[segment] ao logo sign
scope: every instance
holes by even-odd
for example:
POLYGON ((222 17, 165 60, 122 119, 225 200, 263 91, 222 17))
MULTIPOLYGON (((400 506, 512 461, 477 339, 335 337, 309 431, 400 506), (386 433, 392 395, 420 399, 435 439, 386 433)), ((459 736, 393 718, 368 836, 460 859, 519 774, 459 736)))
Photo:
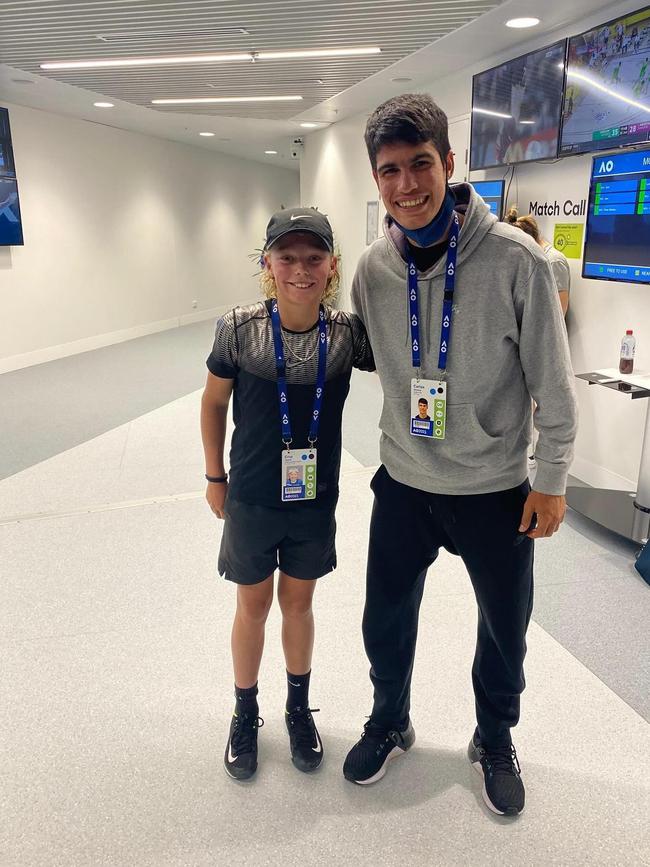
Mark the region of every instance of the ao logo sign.
POLYGON ((601 162, 598 168, 598 173, 602 174, 603 173, 611 173, 614 168, 614 163, 612 159, 605 161, 601 161, 601 162))

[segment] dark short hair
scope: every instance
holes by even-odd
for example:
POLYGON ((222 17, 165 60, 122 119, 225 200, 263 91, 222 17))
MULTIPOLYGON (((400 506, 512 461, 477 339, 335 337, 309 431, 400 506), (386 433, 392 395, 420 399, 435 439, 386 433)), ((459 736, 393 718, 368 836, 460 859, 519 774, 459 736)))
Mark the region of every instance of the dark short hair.
POLYGON ((365 132, 365 141, 372 168, 376 171, 378 151, 384 146, 401 142, 411 144, 431 142, 439 154, 444 165, 450 149, 447 116, 437 105, 429 95, 415 93, 396 96, 381 104, 368 119, 365 132))
POLYGON ((428 400, 424 398, 420 398, 418 401, 418 404, 424 404, 428 406, 428 400))

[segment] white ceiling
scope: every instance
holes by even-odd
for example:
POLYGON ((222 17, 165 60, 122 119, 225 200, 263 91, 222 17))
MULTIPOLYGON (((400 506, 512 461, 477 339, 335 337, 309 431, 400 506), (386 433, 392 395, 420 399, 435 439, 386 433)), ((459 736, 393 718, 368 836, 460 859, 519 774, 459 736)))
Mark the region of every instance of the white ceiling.
POLYGON ((300 0, 291 4, 284 0, 74 0, 0 0, 0 100, 41 108, 291 168, 299 166, 289 155, 291 138, 308 133, 299 122, 330 123, 371 108, 393 94, 416 88, 501 51, 517 52, 524 42, 602 9, 622 6, 601 0, 561 0, 452 0, 327 0, 300 0), (366 57, 246 62, 137 68, 43 71, 39 64, 49 61, 345 47, 380 46, 381 54, 366 57), (153 98, 301 94, 301 103, 154 107, 153 98), (534 13, 543 21, 534 31, 516 31, 503 27, 508 17, 534 13), (103 98, 115 102, 115 109, 95 109, 91 103, 103 98), (198 138, 199 131, 214 131, 215 138, 198 138), (278 156, 264 156, 264 149, 279 150, 278 156), (409 83, 393 82, 399 76, 412 79, 409 83))
MULTIPOLYGON (((11 66, 138 105, 149 106, 155 97, 211 97, 298 94, 304 98, 300 106, 265 104, 193 107, 185 112, 215 116, 223 115, 284 120, 333 96, 496 7, 503 0, 417 0, 327 0, 245 2, 241 0, 109 0, 85 2, 63 2, 59 0, 1 1, 0 6, 0 56, 11 66), (39 65, 45 61, 114 59, 132 57, 357 47, 380 46, 381 54, 368 57, 221 63, 179 66, 42 71, 39 65)), ((178 111, 170 107, 155 110, 178 111)))

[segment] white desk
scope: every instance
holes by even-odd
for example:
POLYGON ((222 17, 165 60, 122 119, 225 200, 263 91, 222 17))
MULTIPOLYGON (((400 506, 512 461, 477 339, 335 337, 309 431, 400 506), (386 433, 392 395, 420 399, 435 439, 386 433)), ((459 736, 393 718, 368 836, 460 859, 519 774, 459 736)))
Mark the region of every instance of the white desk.
MULTIPOLYGON (((650 403, 647 408, 644 436, 636 492, 570 486, 567 490, 567 502, 569 506, 589 518, 631 540, 644 544, 650 535, 650 403)), ((577 378, 587 381, 591 385, 597 384, 637 399, 650 397, 650 374, 642 371, 631 375, 622 375, 614 367, 577 375, 577 378)))

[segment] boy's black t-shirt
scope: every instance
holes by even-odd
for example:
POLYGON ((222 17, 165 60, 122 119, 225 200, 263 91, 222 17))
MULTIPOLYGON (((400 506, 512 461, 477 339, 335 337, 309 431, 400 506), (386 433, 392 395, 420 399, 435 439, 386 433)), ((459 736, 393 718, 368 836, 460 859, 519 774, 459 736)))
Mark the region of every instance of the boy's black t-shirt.
MULTIPOLYGON (((270 300, 245 307, 235 308, 217 321, 214 345, 206 363, 211 373, 221 378, 234 379, 233 394, 234 429, 230 454, 229 497, 247 503, 288 508, 309 507, 310 503, 335 502, 338 495, 338 482, 341 454, 341 419, 353 367, 370 371, 375 369, 371 348, 362 322, 356 315, 326 308, 328 335, 326 380, 317 445, 317 495, 315 500, 283 503, 281 499, 281 454, 283 449, 272 326, 270 315, 270 300)), ((316 323, 306 332, 294 332, 283 329, 289 406, 293 440, 291 449, 306 448, 314 397, 318 359, 318 328, 316 323)))

